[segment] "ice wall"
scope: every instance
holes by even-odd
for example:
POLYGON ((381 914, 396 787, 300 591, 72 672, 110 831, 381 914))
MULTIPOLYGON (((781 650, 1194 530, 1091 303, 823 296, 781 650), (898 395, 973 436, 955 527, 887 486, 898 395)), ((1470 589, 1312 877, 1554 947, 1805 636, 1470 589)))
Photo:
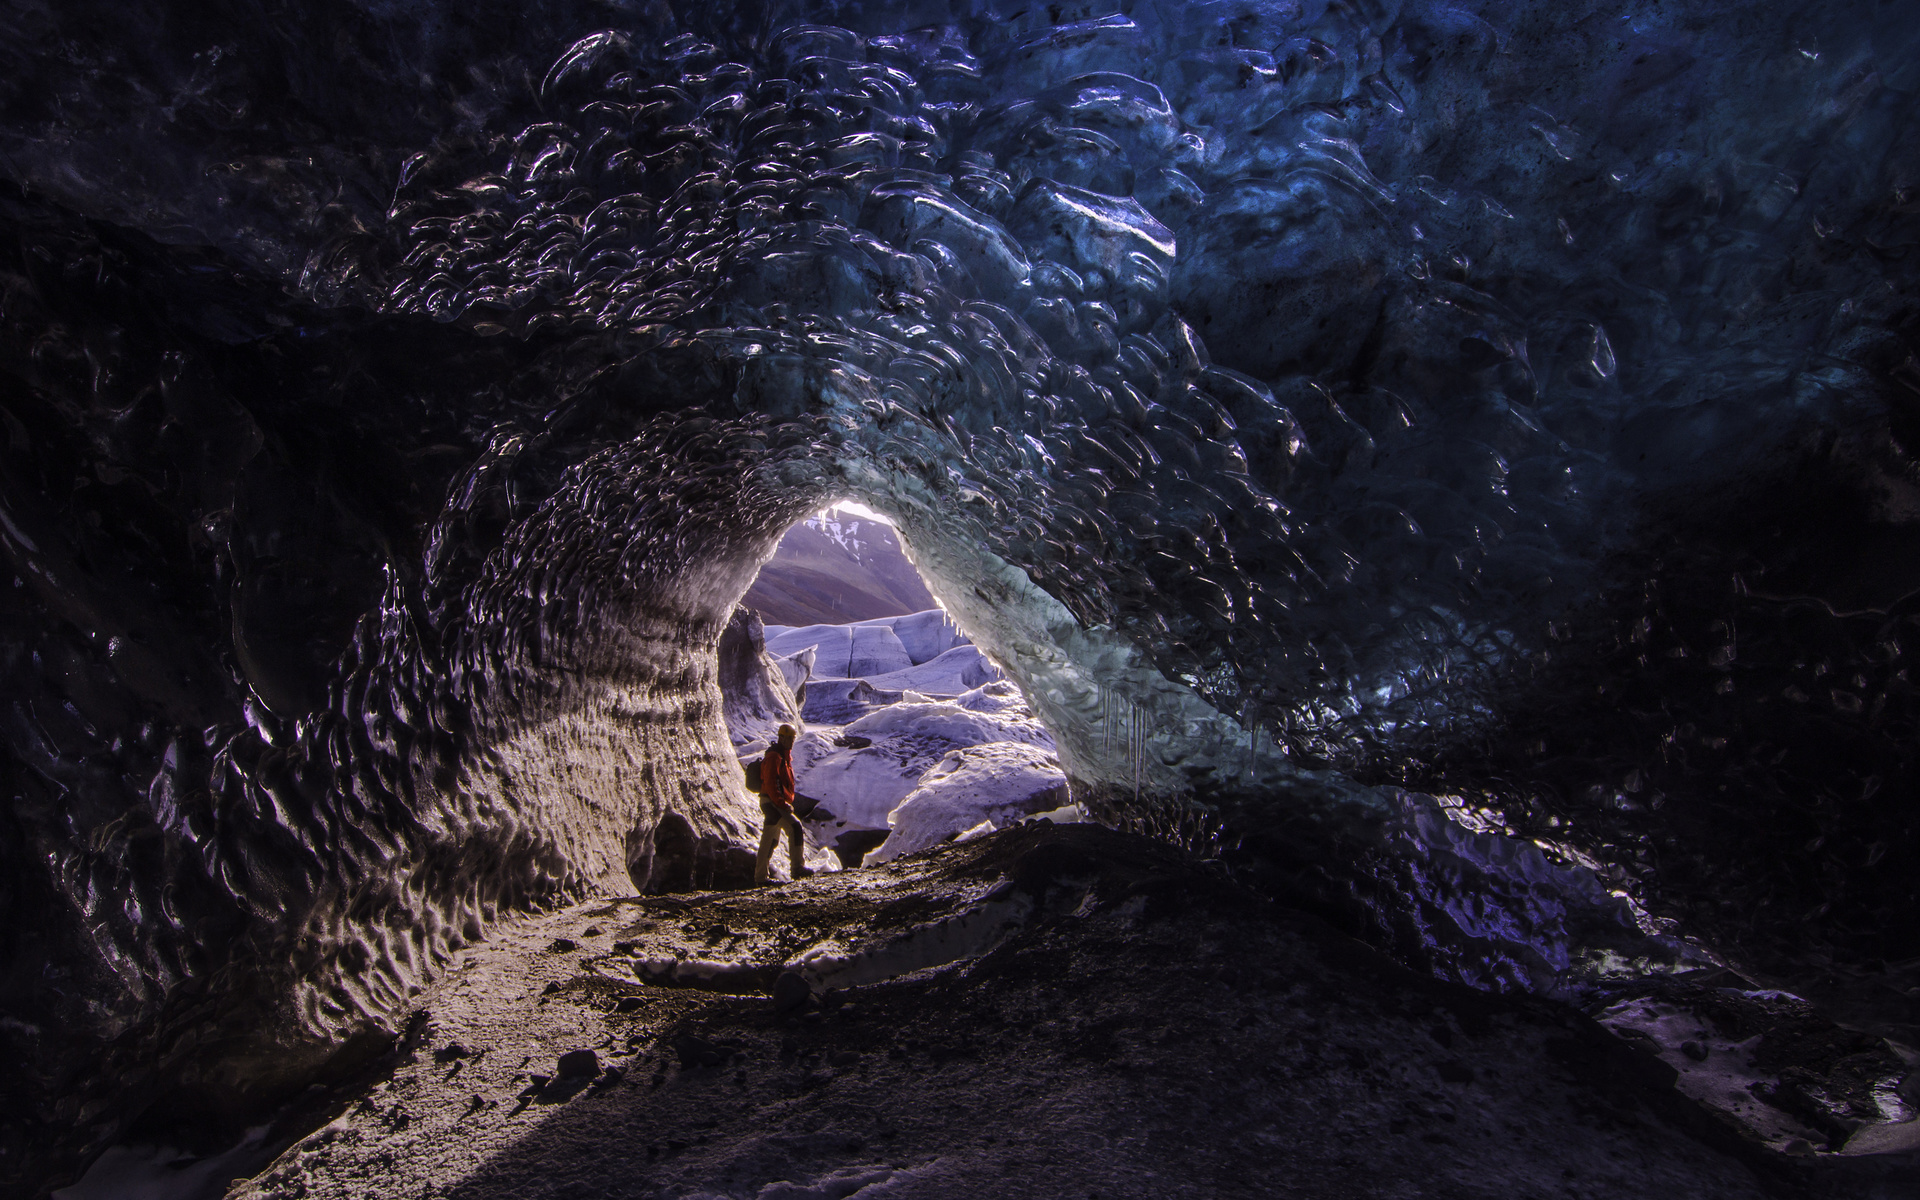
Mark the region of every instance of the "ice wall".
MULTIPOLYGON (((712 651, 734 602, 787 523, 837 494, 886 510, 960 625, 1026 688, 1083 792, 1121 814, 1233 834, 1248 870, 1366 920, 1421 887, 1429 915, 1494 886, 1468 855, 1443 887, 1414 880, 1393 848, 1446 841, 1379 784, 1460 794, 1517 833, 1575 851, 1723 950, 1880 1024, 1913 1024, 1915 790, 1909 662, 1915 553, 1915 28, 1870 3, 1733 13, 1716 4, 1117 3, 1039 7, 905 0, 894 4, 62 5, 0 16, 0 371, 3 732, 6 1037, 22 1111, 104 1138, 145 1098, 207 1066, 206 1093, 245 1097, 380 1022, 417 976, 501 907, 652 877, 723 879, 749 808, 731 778, 712 651)), ((16 1163, 41 1134, 9 1124, 0 1139, 16 1163)))

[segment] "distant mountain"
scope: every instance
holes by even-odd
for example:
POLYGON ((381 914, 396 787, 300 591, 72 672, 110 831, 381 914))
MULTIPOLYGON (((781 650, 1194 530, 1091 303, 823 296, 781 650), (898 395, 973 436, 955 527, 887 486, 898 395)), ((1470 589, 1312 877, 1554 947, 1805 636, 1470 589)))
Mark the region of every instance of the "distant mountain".
POLYGON ((760 613, 766 624, 793 626, 842 623, 919 612, 934 608, 936 603, 905 554, 893 529, 879 522, 833 512, 800 523, 790 530, 741 602, 760 613))

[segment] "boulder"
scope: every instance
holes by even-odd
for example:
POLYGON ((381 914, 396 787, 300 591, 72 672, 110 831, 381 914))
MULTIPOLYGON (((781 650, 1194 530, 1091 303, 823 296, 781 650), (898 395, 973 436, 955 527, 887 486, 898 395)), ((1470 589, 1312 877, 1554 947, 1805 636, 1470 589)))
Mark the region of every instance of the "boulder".
POLYGON ((589 1079, 599 1074, 599 1066, 596 1052, 591 1049, 578 1049, 561 1055, 557 1064, 557 1077, 562 1080, 573 1079, 589 1079))

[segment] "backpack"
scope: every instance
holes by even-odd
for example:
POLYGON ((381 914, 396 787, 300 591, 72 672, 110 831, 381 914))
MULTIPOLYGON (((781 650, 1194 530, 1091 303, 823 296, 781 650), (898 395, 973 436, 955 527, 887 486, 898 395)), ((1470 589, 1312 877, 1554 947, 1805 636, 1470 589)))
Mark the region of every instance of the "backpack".
POLYGON ((763 759, 757 758, 745 765, 745 786, 749 792, 757 794, 762 791, 762 778, 761 774, 763 759))

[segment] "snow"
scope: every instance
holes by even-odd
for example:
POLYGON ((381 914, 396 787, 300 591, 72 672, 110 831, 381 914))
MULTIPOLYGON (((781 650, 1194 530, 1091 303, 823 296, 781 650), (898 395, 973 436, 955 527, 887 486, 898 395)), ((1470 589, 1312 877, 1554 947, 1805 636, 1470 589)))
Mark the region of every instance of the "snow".
POLYGON ((949 748, 1003 741, 1019 742, 1052 750, 1052 743, 1044 728, 1029 715, 1018 713, 993 714, 970 711, 950 701, 907 702, 903 700, 846 725, 845 735, 899 743, 943 742, 949 748))
MULTIPOLYGON (((1630 1042, 1652 1050, 1677 1073, 1675 1089, 1709 1109, 1727 1112, 1776 1150, 1783 1150, 1794 1140, 1824 1142, 1825 1138, 1786 1112, 1759 1099, 1758 1090, 1778 1084, 1778 1078, 1755 1063, 1760 1034, 1736 1042, 1725 1035, 1713 1021, 1683 1007, 1647 996, 1618 1003, 1598 1015, 1597 1020, 1630 1042), (1696 1062, 1680 1049, 1689 1040, 1703 1049, 1704 1058, 1696 1062)), ((1903 1113, 1885 1114, 1897 1120, 1903 1113)))
POLYGON ((862 521, 843 521, 834 516, 827 515, 807 519, 806 524, 840 545, 858 562, 867 545, 860 535, 862 521))
POLYGON ((943 701, 899 702, 864 716, 842 728, 814 725, 795 743, 796 790, 821 801, 839 820, 854 828, 887 829, 893 809, 915 791, 926 774, 954 751, 990 743, 1018 743, 1054 762, 1052 744, 1043 727, 1026 714, 977 714, 943 701), (853 739, 871 740, 871 745, 843 744, 853 739))
POLYGON ((984 831, 1063 804, 1065 779, 1052 737, 1032 713, 1022 692, 956 628, 942 609, 840 625, 765 628, 769 656, 790 689, 805 684, 806 730, 795 745, 796 790, 819 801, 830 817, 808 822, 811 839, 822 846, 848 830, 887 831, 887 841, 867 860, 877 862, 972 831, 984 831))
POLYGON ((831 725, 843 724, 865 715, 877 707, 897 702, 905 697, 902 692, 879 692, 865 680, 817 679, 809 682, 803 716, 807 722, 831 725))
POLYGON ((852 628, 846 625, 813 625, 784 630, 777 636, 768 627, 766 646, 769 653, 777 657, 791 657, 812 648, 816 657, 812 673, 815 679, 847 677, 846 668, 852 655, 852 628))
POLYGON ((971 746, 951 753, 921 777, 918 787, 893 810, 888 820, 892 829, 886 842, 866 856, 865 865, 881 863, 974 830, 984 821, 998 827, 1018 822, 1035 813, 1054 810, 1066 800, 1066 777, 1050 749, 1018 741, 971 746))
POLYGON ((883 682, 876 677, 933 663, 959 648, 973 649, 970 643, 939 608, 918 613, 874 619, 851 624, 790 627, 770 625, 765 627, 767 650, 777 657, 792 657, 813 648, 817 657, 812 673, 814 678, 871 678, 880 688, 928 690, 912 682, 883 682))
POLYGON ((889 517, 861 503, 851 500, 843 500, 821 514, 822 517, 841 514, 850 514, 890 528, 894 526, 894 521, 889 517))
POLYGON ((961 707, 972 711, 988 713, 1028 712, 1024 698, 1016 685, 1003 679, 987 683, 963 693, 954 701, 961 707))
POLYGON ((868 677, 867 681, 878 690, 911 690, 930 695, 956 697, 982 685, 1001 680, 1002 674, 977 647, 970 645, 956 646, 926 663, 868 677))
POLYGON ((970 644, 954 625, 944 610, 934 609, 902 616, 883 617, 856 623, 862 626, 889 626, 901 642, 914 666, 926 663, 958 645, 970 644))
POLYGON ((836 746, 828 735, 834 731, 813 727, 795 743, 794 760, 797 792, 816 798, 840 821, 852 828, 884 829, 892 809, 915 789, 922 774, 953 746, 948 743, 916 752, 915 746, 888 744, 856 749, 836 746))

